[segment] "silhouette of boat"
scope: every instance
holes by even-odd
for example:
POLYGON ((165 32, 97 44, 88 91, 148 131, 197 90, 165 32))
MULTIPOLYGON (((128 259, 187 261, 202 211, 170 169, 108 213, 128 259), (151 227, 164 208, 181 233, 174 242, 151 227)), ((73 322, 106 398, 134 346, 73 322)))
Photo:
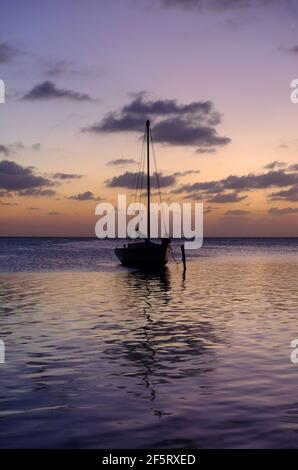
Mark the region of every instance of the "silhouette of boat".
MULTIPOLYGON (((135 267, 140 269, 151 270, 162 269, 167 264, 170 244, 170 238, 163 238, 158 242, 154 242, 151 240, 150 227, 150 202, 151 196, 150 173, 150 141, 151 133, 149 120, 147 120, 145 134, 147 145, 147 237, 134 242, 129 243, 120 248, 115 248, 115 254, 123 265, 131 267, 135 267)), ((156 171, 156 179, 158 175, 156 171)))

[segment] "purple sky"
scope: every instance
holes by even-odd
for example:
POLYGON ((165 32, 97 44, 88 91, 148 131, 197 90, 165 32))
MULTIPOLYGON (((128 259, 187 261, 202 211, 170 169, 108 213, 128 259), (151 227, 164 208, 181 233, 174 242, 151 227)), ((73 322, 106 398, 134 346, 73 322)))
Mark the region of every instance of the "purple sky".
POLYGON ((114 202, 118 192, 132 193, 127 181, 136 170, 140 151, 139 135, 147 117, 152 120, 159 169, 164 177, 165 200, 201 200, 206 205, 205 235, 222 236, 298 236, 298 191, 297 128, 298 106, 290 102, 290 82, 298 76, 298 5, 295 1, 253 0, 171 0, 122 0, 105 2, 92 0, 11 1, 1 0, 0 75, 6 86, 6 103, 0 105, 0 235, 93 235, 95 222, 94 209, 98 198, 114 202))

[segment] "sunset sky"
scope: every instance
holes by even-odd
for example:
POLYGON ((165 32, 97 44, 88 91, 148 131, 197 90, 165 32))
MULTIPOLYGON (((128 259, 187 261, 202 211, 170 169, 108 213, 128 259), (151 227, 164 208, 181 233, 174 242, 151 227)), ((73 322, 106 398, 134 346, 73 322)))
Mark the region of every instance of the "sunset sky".
POLYGON ((1 0, 0 77, 6 85, 6 102, 0 106, 0 236, 93 236, 96 219, 94 211, 99 199, 115 203, 118 192, 131 195, 141 151, 141 137, 147 117, 151 122, 164 201, 203 201, 205 208, 205 236, 298 236, 298 105, 290 101, 290 82, 298 76, 298 1, 252 0, 91 0, 28 1, 1 0))

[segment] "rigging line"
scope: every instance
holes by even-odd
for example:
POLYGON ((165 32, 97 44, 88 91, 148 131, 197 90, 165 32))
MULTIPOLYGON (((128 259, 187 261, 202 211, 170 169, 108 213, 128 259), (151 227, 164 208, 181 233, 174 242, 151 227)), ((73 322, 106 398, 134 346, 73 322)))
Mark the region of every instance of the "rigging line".
POLYGON ((144 150, 145 142, 145 134, 144 132, 143 138, 141 150, 141 157, 140 157, 136 179, 135 192, 134 202, 138 201, 137 200, 138 191, 140 179, 140 174, 142 167, 144 150))
POLYGON ((137 184, 135 196, 134 205, 136 205, 139 200, 140 203, 140 197, 141 191, 142 181, 141 181, 144 163, 145 147, 145 132, 143 135, 143 139, 141 153, 141 157, 139 167, 138 175, 137 180, 137 184))
POLYGON ((162 220, 164 228, 164 232, 165 234, 166 230, 164 214, 162 202, 161 191, 159 177, 158 175, 157 162, 153 140, 151 129, 150 130, 150 137, 152 149, 153 157, 154 161, 156 178, 158 190, 159 200, 160 200, 162 216, 162 220))
MULTIPOLYGON (((143 194, 143 184, 145 172, 145 166, 146 162, 145 153, 145 146, 144 148, 144 152, 143 156, 142 165, 140 176, 140 180, 139 197, 139 202, 142 203, 143 196, 144 198, 145 196, 143 194)), ((138 219, 140 223, 141 217, 141 215, 139 211, 138 215, 138 219)))
MULTIPOLYGON (((139 202, 140 203, 141 202, 142 194, 143 179, 144 175, 145 157, 145 149, 146 131, 143 136, 143 141, 142 146, 141 157, 139 167, 137 182, 137 185, 135 193, 134 203, 135 205, 139 202)), ((140 213, 138 213, 138 219, 140 223, 140 213)), ((142 233, 139 231, 138 229, 139 233, 142 233)))
POLYGON ((143 189, 143 184, 145 172, 146 156, 145 141, 146 143, 146 126, 145 128, 144 139, 143 154, 142 167, 140 172, 140 176, 139 201, 141 202, 143 197, 143 193, 142 195, 143 189))
MULTIPOLYGON (((138 161, 136 166, 137 168, 137 170, 135 178, 135 186, 133 196, 133 200, 135 204, 137 200, 137 195, 139 182, 140 172, 140 168, 142 164, 143 155, 144 151, 145 139, 145 135, 144 133, 143 138, 141 150, 139 161, 138 161)), ((125 223, 125 222, 123 219, 121 226, 121 233, 125 223)), ((118 246, 118 242, 117 245, 115 246, 118 246)))
POLYGON ((139 178, 138 182, 139 184, 137 190, 137 199, 139 199, 140 201, 142 191, 143 183, 144 172, 145 162, 145 151, 146 133, 146 127, 143 136, 142 155, 139 171, 139 178))

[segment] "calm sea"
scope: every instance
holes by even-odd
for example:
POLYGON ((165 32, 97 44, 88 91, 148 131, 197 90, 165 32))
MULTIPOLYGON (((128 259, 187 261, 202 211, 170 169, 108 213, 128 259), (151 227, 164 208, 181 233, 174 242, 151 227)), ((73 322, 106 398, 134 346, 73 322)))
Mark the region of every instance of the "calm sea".
POLYGON ((0 337, 6 344, 6 364, 0 364, 0 447, 135 448, 160 447, 215 448, 298 448, 298 365, 290 362, 290 342, 298 337, 298 239, 206 239, 203 249, 193 253, 187 252, 188 265, 186 274, 172 261, 163 275, 144 274, 121 267, 113 255, 114 242, 93 239, 3 238, 0 242, 0 337))

